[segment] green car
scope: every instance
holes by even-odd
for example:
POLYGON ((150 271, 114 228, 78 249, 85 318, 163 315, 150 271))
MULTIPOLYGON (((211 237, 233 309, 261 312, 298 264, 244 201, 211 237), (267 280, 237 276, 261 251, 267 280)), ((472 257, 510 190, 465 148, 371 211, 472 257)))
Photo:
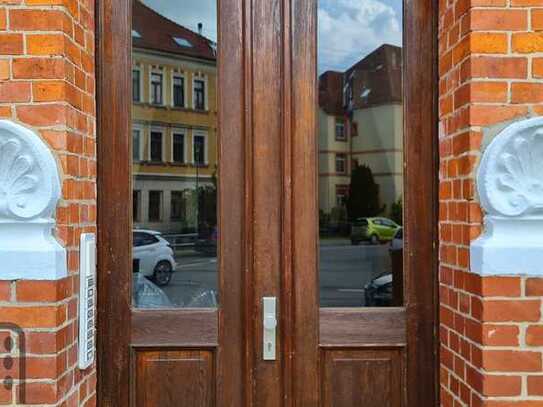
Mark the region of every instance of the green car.
POLYGON ((390 219, 379 217, 374 217, 372 218, 360 218, 354 221, 351 228, 351 244, 356 245, 363 241, 368 241, 373 244, 377 244, 381 242, 391 241, 400 226, 390 219))

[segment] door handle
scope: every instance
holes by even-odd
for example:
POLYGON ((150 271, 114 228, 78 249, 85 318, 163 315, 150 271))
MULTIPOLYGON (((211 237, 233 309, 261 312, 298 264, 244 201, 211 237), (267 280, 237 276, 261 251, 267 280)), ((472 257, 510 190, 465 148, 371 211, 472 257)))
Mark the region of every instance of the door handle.
POLYGON ((271 361, 276 360, 276 329, 277 325, 276 306, 276 297, 263 297, 263 360, 271 361))

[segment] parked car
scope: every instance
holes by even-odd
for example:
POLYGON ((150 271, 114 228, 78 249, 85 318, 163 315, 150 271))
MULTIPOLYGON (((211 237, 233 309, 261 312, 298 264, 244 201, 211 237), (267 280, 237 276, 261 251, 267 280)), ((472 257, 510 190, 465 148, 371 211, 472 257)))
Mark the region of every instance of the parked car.
POLYGON ((393 239, 391 240, 390 247, 390 251, 392 252, 396 251, 403 250, 403 227, 399 227, 395 233, 393 239))
POLYGON ((163 238, 159 232, 148 230, 134 230, 133 235, 133 254, 134 272, 140 272, 142 275, 152 279, 158 286, 164 286, 169 284, 176 266, 174 258, 174 251, 168 242, 163 238))
POLYGON ((202 254, 210 256, 217 256, 217 250, 218 236, 217 227, 214 227, 206 238, 201 238, 196 241, 194 246, 194 250, 202 254))
POLYGON ((162 289, 140 273, 134 273, 132 295, 133 305, 137 308, 172 308, 175 306, 162 289))
POLYGON ((365 306, 372 307, 383 307, 392 306, 393 296, 393 277, 392 273, 385 273, 371 280, 364 288, 365 306))
POLYGON ((404 245, 403 236, 403 229, 401 226, 396 232, 390 244, 389 252, 390 256, 392 271, 393 282, 392 285, 392 306, 400 306, 404 305, 403 284, 404 277, 403 272, 403 249, 404 245))
POLYGON ((381 242, 391 241, 400 226, 391 220, 383 217, 374 217, 372 218, 360 218, 354 221, 351 228, 351 243, 354 245, 358 244, 363 241, 368 241, 375 245, 381 242))

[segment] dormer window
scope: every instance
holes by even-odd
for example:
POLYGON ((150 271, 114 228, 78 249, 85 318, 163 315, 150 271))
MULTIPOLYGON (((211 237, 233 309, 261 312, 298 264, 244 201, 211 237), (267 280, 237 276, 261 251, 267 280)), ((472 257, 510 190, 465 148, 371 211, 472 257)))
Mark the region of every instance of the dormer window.
POLYGON ((217 54, 217 43, 215 42, 210 42, 209 44, 213 52, 213 55, 216 56, 217 54))
POLYGON ((193 47, 192 43, 186 39, 181 37, 173 37, 173 39, 177 45, 181 46, 182 47, 186 47, 190 48, 193 47))

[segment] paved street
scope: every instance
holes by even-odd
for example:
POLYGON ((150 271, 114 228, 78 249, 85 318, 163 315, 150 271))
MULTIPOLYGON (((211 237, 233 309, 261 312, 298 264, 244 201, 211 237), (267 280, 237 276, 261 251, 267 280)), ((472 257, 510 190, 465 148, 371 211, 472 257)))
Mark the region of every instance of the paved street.
POLYGON ((217 267, 217 258, 200 254, 191 250, 176 253, 176 261, 178 266, 170 284, 163 289, 173 303, 178 306, 193 307, 208 307, 213 306, 214 301, 213 297, 217 291, 218 280, 217 267))
POLYGON ((336 306, 364 306, 364 294, 363 287, 371 280, 382 273, 391 271, 391 264, 387 245, 374 246, 362 244, 358 246, 352 246, 348 240, 322 240, 320 251, 320 298, 321 306, 327 307, 336 306))
MULTIPOLYGON (((390 272, 391 268, 387 245, 374 246, 362 244, 358 246, 352 246, 348 240, 334 239, 326 239, 321 242, 320 257, 320 300, 322 306, 362 306, 364 301, 363 288, 371 279, 385 272, 390 272)), ((179 306, 212 306, 215 302, 214 294, 217 290, 217 261, 215 257, 203 255, 191 250, 176 252, 178 266, 170 284, 163 289, 173 303, 179 306)))

